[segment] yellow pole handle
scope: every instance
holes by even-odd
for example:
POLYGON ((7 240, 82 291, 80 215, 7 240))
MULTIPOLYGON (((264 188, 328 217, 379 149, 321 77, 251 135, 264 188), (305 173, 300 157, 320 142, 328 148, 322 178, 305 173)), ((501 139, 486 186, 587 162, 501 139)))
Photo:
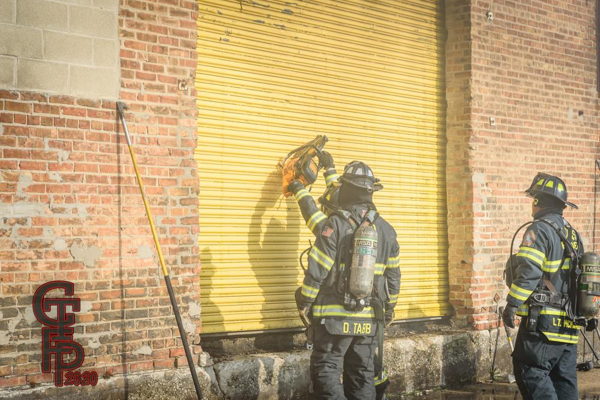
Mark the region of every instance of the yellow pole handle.
POLYGON ((146 198, 144 189, 142 181, 139 172, 137 163, 133 149, 132 145, 128 144, 129 151, 133 162, 135 172, 143 201, 144 205, 151 229, 153 237, 158 254, 160 263, 164 276, 168 276, 169 274, 165 264, 161 248, 159 243, 158 238, 150 209, 146 198))
POLYGON ((186 337, 186 332, 182 322, 179 310, 168 272, 166 268, 154 224, 152 215, 145 194, 141 177, 140 176, 136 160, 123 111, 128 108, 123 102, 116 102, 117 108, 125 133, 129 150, 134 167, 135 172, 147 215, 159 257, 160 262, 166 284, 181 338, 197 395, 199 400, 203 400, 202 392, 196 371, 195 364, 186 337))
POLYGON ((153 237, 158 254, 161 267, 165 278, 169 275, 168 271, 166 267, 153 220, 152 214, 146 198, 142 180, 140 176, 137 163, 133 149, 133 147, 126 122, 124 116, 124 110, 129 108, 122 102, 116 102, 119 116, 123 125, 129 151, 133 162, 134 168, 144 205, 151 229, 153 237))

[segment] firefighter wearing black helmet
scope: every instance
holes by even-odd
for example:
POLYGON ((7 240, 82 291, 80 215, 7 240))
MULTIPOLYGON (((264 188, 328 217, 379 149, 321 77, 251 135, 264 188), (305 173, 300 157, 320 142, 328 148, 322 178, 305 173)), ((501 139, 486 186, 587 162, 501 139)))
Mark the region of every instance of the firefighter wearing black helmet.
POLYGON ((539 173, 525 193, 532 198, 532 214, 534 221, 527 230, 515 258, 516 264, 508 273, 512 273, 506 307, 502 316, 504 323, 513 329, 515 314, 522 317, 513 354, 514 373, 520 391, 524 399, 578 399, 576 368, 578 333, 579 328, 576 324, 570 311, 572 277, 570 253, 556 230, 561 230, 566 238, 579 255, 583 254, 583 247, 579 235, 563 217, 563 210, 568 206, 576 208, 574 204, 567 201, 568 194, 565 182, 556 176, 539 173))
MULTIPOLYGON (((344 173, 340 178, 341 184, 338 196, 340 210, 331 214, 317 237, 316 242, 309 253, 309 265, 303 283, 298 304, 300 312, 310 306, 315 327, 313 352, 311 356, 311 377, 316 399, 376 399, 375 378, 376 363, 375 356, 377 344, 381 344, 379 354, 382 350, 382 331, 384 320, 391 321, 400 289, 399 250, 394 229, 377 213, 372 198, 373 192, 382 188, 368 166, 361 162, 352 162, 346 166, 344 173), (360 306, 346 304, 344 300, 351 255, 351 240, 356 229, 367 220, 367 216, 373 216, 372 223, 378 234, 377 251, 372 291, 367 301, 360 306), (343 374, 343 385, 339 380, 343 374)), ((380 357, 377 361, 378 381, 384 381, 380 357)))
MULTIPOLYGON (((309 192, 300 181, 294 181, 290 184, 289 189, 294 195, 307 226, 313 233, 316 237, 320 234, 327 220, 327 217, 340 208, 338 200, 339 192, 341 184, 331 154, 327 152, 323 152, 318 155, 319 159, 325 170, 323 174, 326 182, 326 189, 322 196, 317 199, 320 205, 319 209, 309 192)), ((385 394, 389 381, 385 372, 376 371, 375 378, 376 400, 384 400, 385 394)), ((302 313, 301 318, 307 325, 311 320, 310 313, 302 313)), ((312 343, 312 329, 308 329, 309 343, 312 343)), ((296 293, 296 297, 301 302, 301 287, 296 293)), ((391 317, 388 322, 391 323, 391 317)))

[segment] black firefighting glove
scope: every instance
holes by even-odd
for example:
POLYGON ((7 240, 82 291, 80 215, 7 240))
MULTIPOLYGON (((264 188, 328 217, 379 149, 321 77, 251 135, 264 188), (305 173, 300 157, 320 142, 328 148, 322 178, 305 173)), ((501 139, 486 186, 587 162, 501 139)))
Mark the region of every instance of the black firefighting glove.
POLYGON ((292 193, 295 194, 300 190, 305 188, 304 184, 301 182, 297 180, 293 180, 288 186, 287 191, 292 193))
POLYGON ((384 319, 384 323, 385 327, 388 327, 393 322, 395 315, 394 309, 392 308, 390 308, 385 310, 384 319))
POLYGON ((330 153, 329 153, 325 151, 324 152, 318 153, 318 158, 320 163, 325 169, 326 170, 335 167, 333 158, 330 153))
POLYGON ((515 328, 515 324, 514 319, 516 314, 517 308, 517 306, 507 304, 502 313, 502 319, 505 325, 510 328, 515 328))

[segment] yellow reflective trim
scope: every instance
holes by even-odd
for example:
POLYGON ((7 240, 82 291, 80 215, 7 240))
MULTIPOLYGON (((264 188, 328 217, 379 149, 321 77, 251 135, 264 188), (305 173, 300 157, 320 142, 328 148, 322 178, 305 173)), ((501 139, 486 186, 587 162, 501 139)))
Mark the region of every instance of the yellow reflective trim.
POLYGON ((511 290, 509 291, 509 295, 517 299, 525 301, 527 300, 529 296, 523 296, 511 290))
POLYGON ((554 273, 558 271, 558 267, 554 268, 547 268, 543 266, 541 267, 542 271, 550 273, 554 273))
POLYGON ((533 292, 533 290, 529 290, 519 287, 515 284, 513 283, 510 288, 511 292, 513 290, 515 290, 515 292, 519 292, 521 294, 528 296, 532 294, 533 292))
POLYGON ((399 257, 400 256, 395 256, 397 257, 392 257, 388 258, 386 266, 388 268, 392 268, 398 266, 400 262, 399 257))
MULTIPOLYGON (((567 316, 567 315, 566 311, 563 311, 549 308, 545 308, 540 311, 541 316, 542 315, 550 315, 563 316, 567 316)), ((519 307, 517 311, 517 315, 522 316, 527 316, 528 314, 528 306, 527 304, 523 304, 523 305, 519 307)))
POLYGON ((541 332, 547 336, 549 340, 567 343, 576 344, 578 343, 578 334, 572 335, 564 334, 560 334, 551 332, 541 331, 541 332), (552 340, 555 339, 557 340, 552 340))
POLYGON ((519 316, 527 316, 528 314, 528 307, 527 303, 525 303, 518 307, 516 314, 519 316))
POLYGON ((325 270, 330 271, 330 270, 332 266, 331 266, 327 264, 318 257, 318 256, 311 252, 309 255, 312 258, 320 265, 325 269, 325 270))
POLYGON ((376 263, 375 266, 375 275, 383 275, 384 271, 386 267, 386 265, 381 263, 376 263))
POLYGON ((365 307, 364 311, 358 312, 353 312, 345 310, 343 306, 335 305, 314 305, 313 308, 313 317, 321 317, 334 316, 356 318, 374 318, 375 316, 372 307, 365 307))
POLYGON ((326 184, 329 185, 334 182, 338 180, 339 179, 339 175, 338 174, 334 174, 326 177, 326 184))
POLYGON ((310 250, 309 256, 315 260, 316 262, 322 266, 328 271, 330 270, 334 263, 332 259, 320 251, 320 250, 313 246, 311 252, 310 250))
POLYGON ((538 265, 539 265, 541 268, 543 264, 543 260, 538 259, 537 257, 533 255, 520 252, 518 254, 517 252, 517 257, 522 257, 527 258, 533 261, 538 265))
POLYGON ((529 247, 525 246, 521 246, 519 249, 519 252, 521 252, 533 254, 537 255, 543 260, 547 259, 546 258, 546 255, 541 251, 534 248, 529 247))
POLYGON ((558 185, 558 191, 564 191, 564 187, 560 182, 558 185))
POLYGON ((307 222, 307 224, 308 228, 312 231, 316 226, 319 222, 327 218, 325 214, 320 211, 316 211, 310 218, 307 222))
POLYGON ((540 179, 537 183, 536 186, 541 185, 539 186, 543 185, 544 179, 540 179))
POLYGON ((306 297, 313 299, 315 299, 317 295, 316 294, 306 293, 303 289, 300 293, 306 297))
MULTIPOLYGON (((546 272, 556 272, 558 269, 562 261, 562 259, 558 260, 552 261, 545 261, 544 266, 542 266, 542 270, 546 272), (552 268, 549 268, 545 266, 552 266, 552 268)), ((564 263, 562 267, 562 269, 569 269, 570 267, 570 258, 566 258, 564 263)))
POLYGON ((540 313, 541 314, 548 315, 567 316, 567 315, 566 311, 564 311, 553 309, 547 308, 549 309, 542 309, 540 313))
POLYGON ((328 256, 316 247, 312 246, 314 247, 312 249, 320 255, 328 264, 333 265, 334 261, 333 259, 328 256))
POLYGON ((295 196, 297 201, 298 201, 304 197, 310 195, 310 194, 307 189, 302 189, 296 193, 295 196))
POLYGON ((390 302, 392 303, 397 302, 399 295, 400 294, 396 294, 388 296, 390 297, 390 302))
POLYGON ((312 287, 305 284, 302 287, 301 294, 307 297, 312 298, 316 298, 317 295, 320 289, 312 287))
POLYGON ((554 182, 552 180, 548 180, 550 181, 546 182, 545 187, 550 187, 550 188, 554 187, 554 182))

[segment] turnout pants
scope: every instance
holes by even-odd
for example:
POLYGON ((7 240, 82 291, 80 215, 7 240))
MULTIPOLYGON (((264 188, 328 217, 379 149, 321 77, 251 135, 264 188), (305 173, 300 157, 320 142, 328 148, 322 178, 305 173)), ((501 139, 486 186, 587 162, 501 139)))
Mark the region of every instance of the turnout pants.
POLYGON ((374 359, 376 351, 376 337, 335 335, 330 334, 322 324, 316 324, 314 334, 314 345, 311 357, 311 376, 316 400, 375 400, 374 374, 374 359), (343 375, 343 386, 340 380, 340 375, 343 375))
POLYGON ((535 400, 539 399, 550 400, 578 400, 577 377, 576 373, 577 353, 577 345, 549 341, 541 332, 530 332, 526 330, 524 320, 519 328, 513 355, 514 374, 521 394, 525 400, 535 400))

